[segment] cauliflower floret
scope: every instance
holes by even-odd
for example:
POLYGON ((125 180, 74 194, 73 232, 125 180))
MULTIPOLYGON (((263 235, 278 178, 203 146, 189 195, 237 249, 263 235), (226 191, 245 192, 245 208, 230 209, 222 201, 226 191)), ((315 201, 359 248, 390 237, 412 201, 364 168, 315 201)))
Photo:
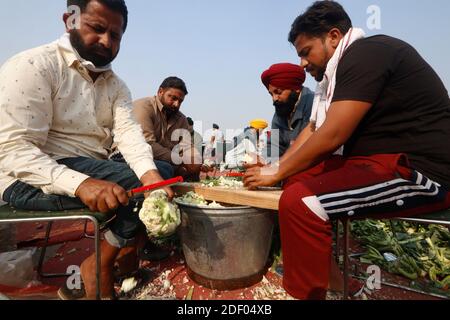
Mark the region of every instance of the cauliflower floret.
POLYGON ((208 205, 210 208, 224 208, 223 206, 218 203, 214 201, 212 202, 208 205))
POLYGON ((181 218, 180 211, 177 205, 169 202, 166 194, 163 190, 159 190, 152 193, 144 202, 142 208, 139 213, 139 217, 146 227, 149 237, 160 237, 169 236, 173 234, 181 223, 181 218))
POLYGON ((189 192, 179 198, 177 198, 177 200, 183 203, 193 205, 207 205, 205 198, 197 194, 194 192, 189 192))
POLYGON ((206 187, 218 187, 234 189, 240 189, 244 187, 244 183, 238 179, 226 177, 220 176, 222 177, 216 178, 210 178, 201 182, 202 185, 206 187))
POLYGON ((219 185, 226 188, 242 188, 244 187, 244 183, 243 182, 236 179, 230 178, 226 178, 222 176, 219 179, 219 185))
POLYGON ((184 195, 184 196, 177 198, 178 201, 185 204, 201 206, 207 206, 213 208, 223 208, 223 206, 219 204, 214 201, 210 203, 207 202, 203 196, 199 195, 194 192, 189 192, 184 195))

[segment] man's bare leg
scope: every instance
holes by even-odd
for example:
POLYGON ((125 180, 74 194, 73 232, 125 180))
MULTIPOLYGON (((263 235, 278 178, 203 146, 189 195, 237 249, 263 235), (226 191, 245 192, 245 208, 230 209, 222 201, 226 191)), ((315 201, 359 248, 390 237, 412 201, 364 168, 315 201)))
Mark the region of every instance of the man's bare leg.
POLYGON ((138 270, 139 266, 138 254, 137 253, 137 248, 133 247, 128 247, 120 250, 120 251, 115 261, 115 266, 117 270, 116 276, 121 277, 129 275, 138 270))
POLYGON ((116 258, 115 264, 118 269, 118 275, 119 277, 128 275, 138 270, 139 268, 139 262, 138 250, 144 247, 144 246, 148 240, 148 235, 144 232, 140 232, 136 237, 136 246, 124 248, 122 248, 116 258))
MULTIPOLYGON (((114 298, 114 283, 113 268, 115 260, 121 249, 111 246, 107 241, 103 240, 101 243, 101 297, 107 299, 114 298)), ((86 294, 86 298, 93 301, 96 297, 96 258, 95 253, 84 261, 81 266, 81 276, 84 283, 86 294)))

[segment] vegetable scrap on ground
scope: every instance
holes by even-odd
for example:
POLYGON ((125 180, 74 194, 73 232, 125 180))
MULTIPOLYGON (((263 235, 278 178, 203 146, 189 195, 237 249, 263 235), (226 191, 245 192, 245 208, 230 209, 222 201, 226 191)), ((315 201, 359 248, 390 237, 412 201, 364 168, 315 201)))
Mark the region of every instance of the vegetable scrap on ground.
POLYGON ((352 234, 367 248, 367 253, 360 258, 362 263, 378 265, 390 273, 401 275, 414 282, 420 279, 428 282, 430 291, 438 289, 450 298, 450 231, 445 227, 438 225, 423 225, 410 223, 402 221, 389 220, 383 221, 365 220, 353 222, 352 227, 352 234))
POLYGON ((171 257, 177 262, 163 265, 158 265, 144 268, 147 272, 152 274, 151 280, 144 282, 140 280, 130 279, 125 280, 130 283, 138 283, 140 284, 127 291, 123 285, 121 292, 121 299, 140 300, 233 300, 237 299, 242 300, 295 300, 283 289, 281 277, 277 274, 270 272, 265 276, 261 282, 251 287, 243 289, 230 291, 221 291, 209 289, 196 284, 187 275, 184 261, 178 261, 177 255, 171 257), (167 268, 168 264, 172 267, 167 268))
MULTIPOLYGON (((390 221, 364 220, 353 222, 351 229, 353 235, 367 250, 360 260, 363 264, 375 264, 392 274, 400 275, 412 281, 411 286, 418 286, 418 280, 425 280, 427 288, 417 288, 450 296, 449 288, 450 284, 450 232, 447 228, 437 225, 430 225, 426 226, 400 221, 390 221)), ((175 203, 170 203, 162 190, 153 193, 146 199, 140 212, 140 217, 148 229, 149 236, 156 238, 172 235, 181 223, 180 211, 176 203, 213 208, 223 208, 223 206, 213 201, 206 201, 204 197, 193 192, 189 192, 180 197, 176 198, 175 203)), ((165 271, 152 281, 133 294, 137 300, 177 299, 174 289, 174 284, 169 278, 171 271, 165 271)), ((249 291, 249 297, 259 300, 287 300, 292 299, 284 290, 280 284, 275 284, 264 278, 260 284, 249 291)), ((202 180, 201 185, 206 187, 243 188, 243 184, 240 178, 219 177, 202 180)), ((271 274, 275 274, 276 265, 282 264, 281 253, 275 254, 271 274)), ((130 279, 124 286, 125 292, 132 291, 132 287, 136 287, 136 281, 130 279)), ((182 282, 183 286, 189 281, 185 278, 182 282)), ((329 295, 328 300, 338 299, 329 295)), ((193 294, 187 293, 185 299, 193 294)))

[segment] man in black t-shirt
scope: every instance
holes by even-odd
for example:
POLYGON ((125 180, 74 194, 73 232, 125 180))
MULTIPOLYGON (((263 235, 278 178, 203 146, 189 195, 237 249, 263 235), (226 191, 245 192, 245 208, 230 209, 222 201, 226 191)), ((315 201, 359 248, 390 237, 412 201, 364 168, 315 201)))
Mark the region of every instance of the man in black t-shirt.
POLYGON ((319 83, 310 126, 306 128, 277 165, 249 168, 244 179, 245 185, 251 189, 264 186, 272 186, 284 180, 284 191, 280 203, 280 223, 284 264, 284 288, 297 299, 324 299, 330 282, 331 241, 331 220, 342 217, 395 217, 425 214, 450 207, 450 100, 446 89, 437 74, 410 45, 400 40, 384 35, 365 38, 362 30, 353 28, 351 20, 340 4, 333 1, 317 1, 293 23, 289 38, 302 60, 301 64, 319 83))

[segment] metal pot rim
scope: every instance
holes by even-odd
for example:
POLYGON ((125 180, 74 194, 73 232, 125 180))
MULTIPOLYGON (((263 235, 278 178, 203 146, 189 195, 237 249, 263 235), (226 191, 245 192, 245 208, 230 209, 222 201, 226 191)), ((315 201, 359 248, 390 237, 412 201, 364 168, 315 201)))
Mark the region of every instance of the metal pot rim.
POLYGON ((235 210, 249 209, 253 209, 253 207, 247 206, 241 206, 225 207, 221 208, 211 207, 203 205, 198 205, 188 204, 183 202, 176 199, 174 199, 174 201, 177 205, 186 207, 191 208, 202 209, 206 209, 218 211, 235 210))

